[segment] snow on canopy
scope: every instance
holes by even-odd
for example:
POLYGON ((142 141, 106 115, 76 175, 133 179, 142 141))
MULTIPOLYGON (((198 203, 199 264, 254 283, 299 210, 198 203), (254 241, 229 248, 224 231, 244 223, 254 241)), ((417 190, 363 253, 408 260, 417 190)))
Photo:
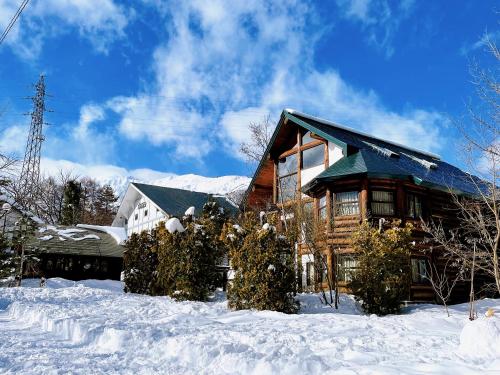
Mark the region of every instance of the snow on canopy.
POLYGON ((94 225, 82 224, 78 224, 77 227, 87 229, 94 230, 106 233, 114 238, 117 244, 121 245, 122 244, 127 240, 127 236, 125 228, 121 227, 104 226, 94 225))
POLYGON ((194 216, 195 212, 195 207, 193 206, 189 207, 185 212, 185 216, 194 216))
POLYGON ((181 233, 185 231, 185 229, 178 218, 172 217, 165 223, 165 227, 169 232, 170 233, 180 232, 181 233))

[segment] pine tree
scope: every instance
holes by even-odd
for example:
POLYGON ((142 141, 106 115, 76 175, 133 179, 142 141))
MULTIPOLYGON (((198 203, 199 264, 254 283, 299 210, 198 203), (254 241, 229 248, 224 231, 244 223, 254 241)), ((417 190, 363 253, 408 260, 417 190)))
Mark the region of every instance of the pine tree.
POLYGON ((413 227, 409 222, 401 229, 399 220, 392 223, 392 228, 385 231, 377 230, 365 220, 352 235, 352 243, 354 250, 358 255, 358 268, 352 275, 352 280, 349 286, 354 294, 356 299, 362 302, 362 307, 366 312, 381 315, 399 312, 402 301, 408 298, 411 279, 410 256, 412 241, 411 234, 413 227))
POLYGON ((145 231, 139 234, 133 233, 125 244, 124 263, 123 267, 124 271, 125 292, 144 294, 152 294, 153 285, 155 281, 156 271, 158 261, 156 252, 158 235, 156 230, 150 234, 145 231))
POLYGON ((116 210, 115 204, 118 200, 118 198, 115 194, 113 188, 109 185, 105 185, 99 188, 97 193, 96 210, 97 217, 96 218, 96 224, 101 225, 109 225, 112 223, 116 210))
POLYGON ((194 300, 205 301, 215 289, 220 280, 220 275, 217 268, 226 253, 225 244, 220 238, 222 229, 227 216, 224 210, 215 202, 209 202, 204 206, 201 218, 197 220, 192 216, 185 217, 182 224, 185 230, 182 232, 176 231, 172 233, 162 229, 158 244, 158 278, 154 293, 162 295, 168 295, 179 300, 194 300))
POLYGON ((291 243, 282 235, 277 234, 275 227, 269 224, 260 227, 250 215, 246 215, 243 225, 226 225, 224 234, 229 247, 229 253, 234 274, 234 278, 231 282, 228 289, 228 306, 234 309, 248 309, 271 310, 289 313, 297 313, 299 304, 294 300, 295 273, 293 263, 293 249, 291 243))
POLYGON ((82 208, 81 204, 82 198, 82 191, 81 184, 75 180, 70 180, 66 185, 64 191, 64 195, 61 225, 74 225, 78 223, 81 218, 82 208))
POLYGON ((13 281, 19 269, 19 265, 20 257, 14 250, 9 248, 9 242, 4 235, 0 235, 0 283, 13 281))

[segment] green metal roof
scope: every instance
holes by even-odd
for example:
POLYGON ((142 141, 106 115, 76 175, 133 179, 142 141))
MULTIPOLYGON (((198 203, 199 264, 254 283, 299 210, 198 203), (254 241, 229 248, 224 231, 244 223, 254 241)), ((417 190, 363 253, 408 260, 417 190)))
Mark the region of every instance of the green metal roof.
POLYGON ((391 158, 377 154, 377 153, 364 149, 339 160, 317 176, 302 188, 303 193, 307 193, 320 183, 323 182, 332 181, 349 176, 360 175, 366 175, 369 177, 394 178, 401 179, 408 179, 412 177, 408 172, 398 167, 396 161, 391 158))
POLYGON ((332 165, 301 189, 306 194, 320 183, 349 176, 364 174, 370 177, 382 177, 404 179, 409 179, 419 185, 445 191, 453 191, 460 194, 476 195, 478 186, 482 189, 487 190, 487 185, 478 178, 467 173, 452 165, 441 160, 437 155, 402 145, 369 135, 334 123, 292 110, 285 109, 282 114, 271 140, 245 195, 243 202, 245 202, 254 182, 268 155, 279 131, 286 119, 320 136, 342 148, 344 157, 332 165), (380 151, 386 149, 386 153, 380 151))
POLYGON ((213 196, 209 194, 200 192, 195 192, 181 189, 158 186, 133 182, 132 184, 142 193, 150 199, 160 208, 169 215, 176 216, 182 216, 189 207, 194 206, 197 214, 201 213, 204 205, 210 199, 214 200, 222 207, 227 210, 230 214, 234 214, 237 210, 225 197, 217 196, 213 196))

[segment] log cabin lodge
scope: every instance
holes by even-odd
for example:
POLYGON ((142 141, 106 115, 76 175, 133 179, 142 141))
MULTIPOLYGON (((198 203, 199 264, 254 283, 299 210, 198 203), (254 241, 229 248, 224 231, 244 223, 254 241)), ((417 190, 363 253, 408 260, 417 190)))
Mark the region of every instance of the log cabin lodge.
MULTIPOLYGON (((434 293, 425 276, 432 261, 439 266, 438 254, 422 252, 424 234, 421 228, 421 219, 440 221, 449 225, 457 224, 450 210, 451 198, 450 191, 470 196, 476 193, 476 187, 470 175, 441 160, 439 156, 375 137, 340 125, 293 110, 284 109, 265 153, 246 192, 242 205, 245 209, 284 212, 277 208, 295 202, 298 197, 303 207, 313 211, 316 218, 325 220, 328 241, 323 254, 329 267, 320 273, 338 271, 337 277, 339 288, 345 291, 352 271, 356 269, 356 255, 350 245, 350 235, 357 225, 365 219, 389 223, 394 219, 414 223, 415 250, 411 257, 412 283, 408 297, 412 301, 434 301, 434 293)), ((301 266, 301 282, 303 290, 312 290, 327 286, 324 275, 315 275, 314 258, 299 243, 298 260, 301 266)), ((455 288, 456 302, 467 294, 463 286, 455 288)))

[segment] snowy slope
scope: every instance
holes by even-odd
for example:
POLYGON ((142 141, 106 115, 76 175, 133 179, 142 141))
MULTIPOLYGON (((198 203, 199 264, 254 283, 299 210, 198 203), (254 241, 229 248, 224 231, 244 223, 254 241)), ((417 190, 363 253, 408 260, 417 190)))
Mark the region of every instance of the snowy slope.
MULTIPOLYGON (((166 297, 153 297, 122 293, 120 282, 89 280, 77 283, 59 279, 50 279, 47 288, 18 288, 0 289, 0 374, 11 374, 259 374, 500 374, 500 357, 480 352, 462 353, 459 349, 461 330, 467 323, 467 305, 451 306, 452 317, 447 318, 441 306, 424 305, 407 310, 404 314, 379 318, 360 314, 351 298, 342 295, 340 312, 319 306, 315 295, 300 295, 305 306, 299 315, 287 315, 273 312, 229 311, 222 297, 211 303, 175 302, 166 297)), ((485 300, 478 303, 480 314, 489 306, 500 312, 500 300, 485 300)), ((494 316, 491 321, 494 327, 500 327, 500 317, 494 316)))

